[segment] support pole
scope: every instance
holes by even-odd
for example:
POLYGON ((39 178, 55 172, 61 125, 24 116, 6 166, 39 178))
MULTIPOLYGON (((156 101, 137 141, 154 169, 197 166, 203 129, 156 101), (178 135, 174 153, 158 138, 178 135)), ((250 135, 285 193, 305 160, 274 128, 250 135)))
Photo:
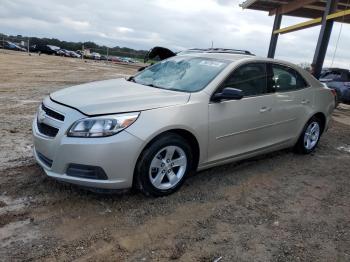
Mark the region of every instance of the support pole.
POLYGON ((281 14, 277 14, 276 13, 271 36, 270 44, 268 52, 268 58, 274 58, 279 34, 275 34, 274 31, 280 29, 282 19, 282 15, 281 14))
POLYGON ((319 36, 314 56, 312 66, 313 66, 312 70, 313 75, 317 78, 321 77, 320 76, 323 65, 327 50, 333 26, 334 20, 331 19, 327 20, 327 16, 335 11, 337 7, 338 0, 327 0, 327 3, 326 8, 323 15, 321 27, 319 36))

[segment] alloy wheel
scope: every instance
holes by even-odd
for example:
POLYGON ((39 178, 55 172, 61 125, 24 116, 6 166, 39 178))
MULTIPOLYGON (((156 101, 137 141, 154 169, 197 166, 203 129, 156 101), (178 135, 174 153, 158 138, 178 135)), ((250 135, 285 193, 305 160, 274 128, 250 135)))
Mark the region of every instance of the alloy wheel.
POLYGON ((309 124, 305 132, 304 137, 304 147, 308 150, 309 150, 313 149, 316 145, 319 139, 320 135, 320 127, 318 122, 314 121, 309 124))
POLYGON ((149 177, 151 182, 154 187, 161 190, 165 190, 170 189, 176 186, 180 182, 184 175, 186 171, 187 167, 187 157, 183 149, 177 146, 167 146, 159 150, 151 162, 149 170, 149 177))

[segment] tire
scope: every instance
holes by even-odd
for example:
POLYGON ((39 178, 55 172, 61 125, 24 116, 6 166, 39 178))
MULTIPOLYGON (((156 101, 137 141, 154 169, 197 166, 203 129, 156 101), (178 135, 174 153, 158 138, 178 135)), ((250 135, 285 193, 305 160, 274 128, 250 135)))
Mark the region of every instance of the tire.
POLYGON ((312 117, 305 125, 296 145, 294 146, 294 150, 296 153, 303 154, 309 154, 314 151, 318 144, 323 130, 323 123, 316 117, 312 117))
POLYGON ((136 165, 134 177, 134 186, 144 194, 147 196, 152 196, 156 197, 165 196, 173 193, 179 189, 192 169, 193 165, 193 157, 191 148, 184 138, 176 134, 171 133, 167 133, 155 139, 151 143, 141 154, 136 165))

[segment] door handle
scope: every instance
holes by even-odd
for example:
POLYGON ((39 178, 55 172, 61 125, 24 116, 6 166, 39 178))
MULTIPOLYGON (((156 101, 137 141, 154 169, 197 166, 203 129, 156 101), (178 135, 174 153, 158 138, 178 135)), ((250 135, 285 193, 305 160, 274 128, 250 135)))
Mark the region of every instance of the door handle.
POLYGON ((301 104, 305 105, 310 103, 310 100, 304 99, 301 101, 301 104))
POLYGON ((264 107, 266 106, 262 107, 260 110, 260 113, 270 112, 272 109, 271 107, 264 107))

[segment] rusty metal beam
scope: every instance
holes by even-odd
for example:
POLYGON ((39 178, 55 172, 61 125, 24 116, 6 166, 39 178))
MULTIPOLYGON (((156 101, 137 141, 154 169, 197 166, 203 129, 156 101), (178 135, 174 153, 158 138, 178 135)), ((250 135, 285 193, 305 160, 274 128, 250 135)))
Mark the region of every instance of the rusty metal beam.
MULTIPOLYGON (((348 3, 343 3, 338 1, 338 5, 337 3, 338 6, 350 7, 350 2, 348 3)), ((324 2, 322 3, 326 4, 328 0, 320 0, 320 2, 324 2)))
POLYGON ((282 5, 276 9, 271 10, 269 13, 270 16, 277 14, 286 14, 301 8, 306 5, 312 4, 316 2, 318 2, 318 0, 294 0, 294 1, 284 5, 282 5))
POLYGON ((314 5, 306 5, 302 7, 308 9, 316 10, 324 12, 325 8, 325 7, 314 5))

